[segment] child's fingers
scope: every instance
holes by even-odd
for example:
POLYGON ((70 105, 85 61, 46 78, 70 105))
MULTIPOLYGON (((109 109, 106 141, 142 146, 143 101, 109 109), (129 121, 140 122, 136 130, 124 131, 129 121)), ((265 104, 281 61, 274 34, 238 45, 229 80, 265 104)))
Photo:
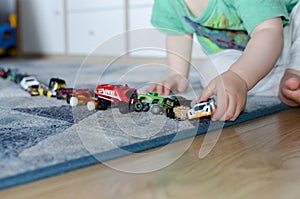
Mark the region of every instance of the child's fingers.
POLYGON ((145 89, 145 92, 151 92, 155 91, 156 87, 156 85, 154 84, 149 87, 145 89))
POLYGON ((158 85, 161 83, 155 83, 153 84, 148 88, 144 91, 146 92, 154 92, 158 90, 158 85))
POLYGON ((234 99, 229 96, 228 95, 228 100, 226 105, 225 106, 225 112, 223 117, 224 119, 224 121, 230 120, 231 121, 235 120, 235 119, 237 112, 238 105, 235 99, 234 99))
POLYGON ((225 99, 226 100, 221 100, 217 101, 218 107, 216 112, 213 116, 212 120, 214 121, 218 120, 223 121, 235 121, 239 115, 243 108, 243 105, 230 96, 226 96, 225 99))
POLYGON ((211 95, 212 97, 213 93, 211 93, 211 91, 208 86, 202 91, 202 92, 197 102, 199 103, 199 102, 203 101, 207 101, 210 97, 211 95))
POLYGON ((217 106, 217 110, 216 111, 213 115, 212 117, 212 121, 218 121, 216 120, 224 121, 225 119, 226 113, 225 115, 226 110, 226 107, 228 103, 228 101, 227 97, 224 97, 222 100, 221 97, 217 97, 217 103, 216 101, 217 106))
POLYGON ((165 86, 164 89, 164 95, 167 96, 170 94, 170 89, 169 88, 165 86))
POLYGON ((164 91, 164 85, 161 83, 157 83, 156 86, 156 90, 158 94, 158 95, 162 95, 164 91))
POLYGON ((164 85, 164 95, 168 96, 170 93, 173 85, 172 84, 174 83, 167 81, 166 81, 164 85))

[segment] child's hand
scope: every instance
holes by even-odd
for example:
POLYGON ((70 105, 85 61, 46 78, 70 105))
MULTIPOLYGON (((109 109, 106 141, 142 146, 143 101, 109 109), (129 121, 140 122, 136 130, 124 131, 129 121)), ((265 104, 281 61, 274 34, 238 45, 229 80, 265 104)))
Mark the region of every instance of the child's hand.
POLYGON ((244 108, 246 103, 248 87, 244 79, 243 79, 238 75, 234 72, 230 70, 220 75, 211 81, 207 87, 203 91, 198 101, 207 101, 209 97, 213 95, 217 95, 217 110, 212 117, 213 122, 217 120, 224 121, 234 121, 239 115, 244 108))
POLYGON ((163 95, 168 95, 173 91, 184 92, 187 88, 189 83, 187 79, 183 76, 178 74, 170 76, 167 80, 161 82, 155 83, 150 87, 147 90, 146 88, 146 92, 152 92, 156 91, 159 95, 165 94, 163 95))
POLYGON ((292 69, 287 69, 285 72, 284 76, 282 77, 279 88, 279 99, 284 103, 289 106, 294 107, 300 106, 300 72, 296 70, 292 69))

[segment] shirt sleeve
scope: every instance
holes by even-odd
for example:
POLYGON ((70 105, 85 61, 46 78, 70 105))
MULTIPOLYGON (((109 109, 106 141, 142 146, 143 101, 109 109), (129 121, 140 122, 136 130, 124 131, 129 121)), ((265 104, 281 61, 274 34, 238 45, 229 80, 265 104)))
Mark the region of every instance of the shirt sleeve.
POLYGON ((285 25, 289 20, 289 14, 286 6, 284 2, 280 0, 232 0, 233 4, 238 14, 243 22, 243 24, 249 35, 254 30, 256 26, 265 21, 272 18, 281 17, 282 19, 283 25, 285 25))
POLYGON ((152 15, 151 22, 153 26, 159 29, 159 30, 168 34, 182 34, 186 33, 186 32, 183 27, 181 22, 179 13, 177 12, 174 0, 155 0, 154 5, 152 11, 152 15))

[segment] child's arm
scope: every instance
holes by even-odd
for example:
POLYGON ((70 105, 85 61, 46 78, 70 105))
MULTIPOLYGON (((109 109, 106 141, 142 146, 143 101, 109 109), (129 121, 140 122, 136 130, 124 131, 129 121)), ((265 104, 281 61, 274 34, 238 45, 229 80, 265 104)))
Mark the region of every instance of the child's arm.
POLYGON ((265 21, 256 27, 251 34, 251 38, 245 50, 240 58, 231 66, 229 70, 212 80, 208 86, 203 92, 198 101, 206 101, 211 95, 217 95, 217 110, 212 119, 215 120, 235 120, 239 115, 245 106, 247 95, 247 91, 254 87, 273 67, 279 57, 283 47, 283 28, 281 18, 274 18, 265 21))
POLYGON ((166 43, 167 51, 167 62, 169 70, 168 78, 164 81, 157 83, 153 84, 151 87, 146 90, 148 92, 157 91, 159 95, 164 94, 169 95, 171 90, 175 90, 181 92, 183 92, 188 86, 188 80, 187 80, 189 72, 190 66, 190 61, 192 46, 192 34, 185 34, 183 35, 167 35, 166 43))

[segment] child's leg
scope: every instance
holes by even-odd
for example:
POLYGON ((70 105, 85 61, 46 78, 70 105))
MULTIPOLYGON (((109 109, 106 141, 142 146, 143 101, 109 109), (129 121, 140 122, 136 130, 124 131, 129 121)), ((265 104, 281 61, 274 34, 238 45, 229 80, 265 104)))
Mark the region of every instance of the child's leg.
POLYGON ((291 31, 291 46, 290 48, 288 60, 289 60, 288 66, 281 80, 279 87, 279 97, 282 102, 290 106, 300 106, 300 3, 298 3, 294 9, 291 16, 291 21, 290 25, 291 31))

